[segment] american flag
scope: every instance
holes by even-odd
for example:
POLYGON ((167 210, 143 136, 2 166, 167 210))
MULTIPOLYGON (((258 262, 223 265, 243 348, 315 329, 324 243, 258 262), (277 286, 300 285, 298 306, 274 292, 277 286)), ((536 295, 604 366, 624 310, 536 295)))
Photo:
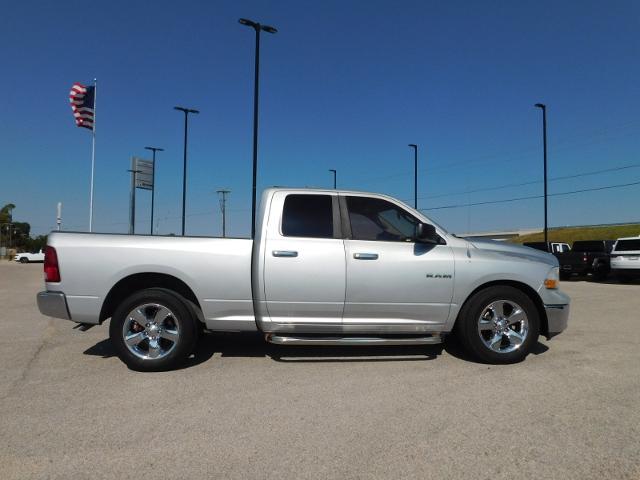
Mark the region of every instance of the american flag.
POLYGON ((75 121, 77 126, 87 128, 93 131, 94 125, 94 110, 95 88, 94 86, 84 86, 81 84, 76 82, 72 86, 69 97, 75 121))

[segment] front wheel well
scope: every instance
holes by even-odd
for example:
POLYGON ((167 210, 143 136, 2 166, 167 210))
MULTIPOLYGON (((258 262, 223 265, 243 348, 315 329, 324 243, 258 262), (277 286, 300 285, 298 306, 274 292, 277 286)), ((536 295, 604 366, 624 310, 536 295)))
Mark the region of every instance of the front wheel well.
POLYGON ((196 296, 186 283, 179 279, 170 275, 158 273, 140 273, 131 275, 120 280, 113 286, 107 295, 101 309, 99 320, 100 323, 112 316, 118 305, 128 297, 134 293, 141 290, 151 288, 160 288, 172 291, 178 294, 199 308, 201 308, 196 296))
POLYGON ((548 337, 548 321, 542 300, 535 290, 528 285, 522 282, 507 280, 498 280, 483 284, 477 287, 467 298, 460 309, 456 320, 456 324, 460 316, 460 312, 464 311, 464 307, 476 293, 489 287, 496 286, 509 286, 518 289, 527 295, 533 302, 538 312, 540 320, 540 334, 548 337))

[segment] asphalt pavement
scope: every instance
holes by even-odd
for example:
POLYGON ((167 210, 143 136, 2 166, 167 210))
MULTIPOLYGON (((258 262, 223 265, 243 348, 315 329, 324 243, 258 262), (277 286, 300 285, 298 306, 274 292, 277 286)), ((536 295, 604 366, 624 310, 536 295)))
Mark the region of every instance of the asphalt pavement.
POLYGON ((466 358, 453 341, 442 347, 283 347, 268 345, 257 335, 206 335, 190 364, 181 370, 161 373, 134 373, 118 360, 109 344, 107 324, 81 333, 72 322, 41 316, 35 304, 35 294, 42 289, 42 264, 22 265, 1 261, 0 272, 0 479, 150 478, 166 479, 401 479, 640 479, 640 284, 596 283, 582 280, 562 282, 562 287, 573 299, 569 329, 550 341, 542 339, 524 363, 507 366, 481 365, 466 358))

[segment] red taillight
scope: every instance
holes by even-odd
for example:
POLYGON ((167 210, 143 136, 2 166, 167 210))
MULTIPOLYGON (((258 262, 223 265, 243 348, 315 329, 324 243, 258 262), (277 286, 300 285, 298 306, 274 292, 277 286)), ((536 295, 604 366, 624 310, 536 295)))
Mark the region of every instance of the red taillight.
POLYGON ((52 246, 47 246, 45 249, 44 272, 45 276, 45 282, 61 282, 56 250, 52 246))

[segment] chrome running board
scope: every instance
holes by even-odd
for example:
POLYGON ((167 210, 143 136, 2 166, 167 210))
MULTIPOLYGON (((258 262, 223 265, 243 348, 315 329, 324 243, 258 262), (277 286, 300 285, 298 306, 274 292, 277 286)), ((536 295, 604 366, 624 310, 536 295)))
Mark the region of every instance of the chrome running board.
POLYGON ((265 340, 270 343, 281 345, 307 345, 330 346, 350 345, 354 346, 361 345, 424 345, 439 344, 443 341, 441 336, 437 334, 431 336, 409 337, 379 337, 337 336, 298 336, 278 335, 270 333, 265 335, 265 340))

